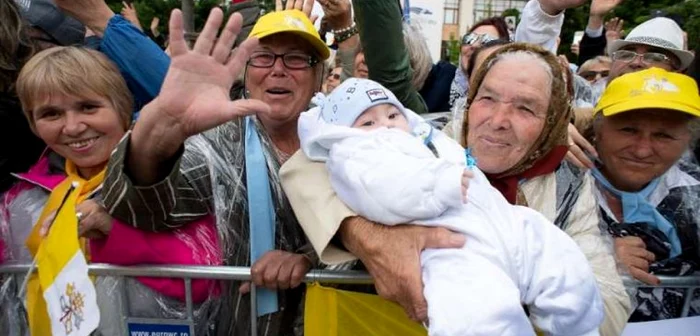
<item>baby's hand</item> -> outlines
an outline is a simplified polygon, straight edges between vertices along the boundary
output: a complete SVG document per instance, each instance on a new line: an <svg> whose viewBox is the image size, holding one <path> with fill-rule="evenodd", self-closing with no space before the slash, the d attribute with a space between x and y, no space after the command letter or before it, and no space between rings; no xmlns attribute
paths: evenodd
<svg viewBox="0 0 700 336"><path fill-rule="evenodd" d="M469 184L469 180L474 177L474 175L472 171L468 169L465 169L463 173L461 181L462 189L462 193L463 203L467 203L467 192Z"/></svg>

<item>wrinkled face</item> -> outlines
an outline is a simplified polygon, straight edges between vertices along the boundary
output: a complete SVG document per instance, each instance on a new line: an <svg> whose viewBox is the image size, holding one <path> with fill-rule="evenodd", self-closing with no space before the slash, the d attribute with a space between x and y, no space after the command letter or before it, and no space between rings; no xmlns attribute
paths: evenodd
<svg viewBox="0 0 700 336"><path fill-rule="evenodd" d="M354 128L358 128L366 130L373 130L381 127L394 128L407 132L411 131L408 121L401 111L395 106L391 104L379 104L381 105L376 105L364 111L355 121L352 126Z"/></svg>
<svg viewBox="0 0 700 336"><path fill-rule="evenodd" d="M34 105L32 112L36 134L55 152L74 163L79 169L84 178L88 178L100 171L107 162L112 151L126 131L125 123L108 99L97 95L86 95L86 97L65 96L54 94L42 102Z"/></svg>
<svg viewBox="0 0 700 336"><path fill-rule="evenodd" d="M365 57L364 53L358 53L355 58L354 63L354 72L353 77L367 79L368 77L368 70L367 66L365 62Z"/></svg>
<svg viewBox="0 0 700 336"><path fill-rule="evenodd" d="M621 113L608 117L604 117L597 129L596 147L603 165L601 171L615 187L623 191L635 192L640 190L653 179L660 176L679 160L683 153L688 148L691 137L688 127L691 118L684 113L670 110L650 109Z"/></svg>
<svg viewBox="0 0 700 336"><path fill-rule="evenodd" d="M296 121L300 113L307 109L313 95L319 86L316 67L308 67L301 69L290 69L285 66L281 57L277 57L272 66L267 68L247 66L246 88L249 92L251 98L261 100L269 105L272 113L264 115L259 115L265 125L281 125ZM278 55L292 53L296 55L311 56L313 49L306 40L295 35L283 34L277 34L261 39L259 47L252 53L261 52L271 52Z"/></svg>
<svg viewBox="0 0 700 336"><path fill-rule="evenodd" d="M613 79L625 74L639 71L654 67L662 68L668 71L678 71L678 67L680 66L680 60L673 54L665 50L639 44L641 45L630 45L620 50L622 50L635 52L641 55L652 52L662 54L667 57L667 61L658 61L654 62L648 61L644 61L642 57L638 56L631 60L625 60L617 59L615 52L611 56L613 60L610 70L610 81Z"/></svg>
<svg viewBox="0 0 700 336"><path fill-rule="evenodd" d="M486 75L468 112L468 144L477 160L478 167L484 172L492 174L502 173L516 165L530 149L543 130L550 98L551 80L546 71L532 60L502 60L495 64Z"/></svg>
<svg viewBox="0 0 700 336"><path fill-rule="evenodd" d="M460 51L460 66L462 70L466 73L468 69L468 65L469 59L476 48L477 49L481 44L481 42L477 42L471 45L462 45ZM498 30L494 26L488 25L480 26L476 28L471 32L474 34L483 35L485 34L489 36L493 39L498 39L499 37Z"/></svg>
<svg viewBox="0 0 700 336"><path fill-rule="evenodd" d="M329 93L333 91L341 82L340 81L342 71L342 67L337 67L333 69L332 69L326 79L326 87L327 93Z"/></svg>

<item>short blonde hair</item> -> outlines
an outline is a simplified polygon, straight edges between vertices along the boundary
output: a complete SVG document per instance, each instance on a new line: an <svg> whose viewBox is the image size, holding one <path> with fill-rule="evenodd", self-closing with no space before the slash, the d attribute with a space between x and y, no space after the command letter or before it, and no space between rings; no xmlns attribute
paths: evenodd
<svg viewBox="0 0 700 336"><path fill-rule="evenodd" d="M21 70L17 82L16 89L22 108L31 128L35 130L35 121L32 113L36 103L54 95L84 97L89 94L94 94L108 99L123 122L124 130L128 129L131 122L133 109L133 98L127 86L116 65L109 60L106 56L97 51L79 47L55 47L40 52L30 59Z"/></svg>

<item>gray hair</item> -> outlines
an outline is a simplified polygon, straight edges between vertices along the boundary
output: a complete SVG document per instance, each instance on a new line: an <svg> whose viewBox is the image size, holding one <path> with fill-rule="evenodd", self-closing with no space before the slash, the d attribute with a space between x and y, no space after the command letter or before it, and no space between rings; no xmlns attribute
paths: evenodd
<svg viewBox="0 0 700 336"><path fill-rule="evenodd" d="M551 66L540 56L531 51L523 50L516 51L498 54L497 57L492 59L487 65L487 69L491 69L496 63L503 61L528 62L533 62L542 68L548 76L548 81L547 86L551 87L554 77Z"/></svg>
<svg viewBox="0 0 700 336"><path fill-rule="evenodd" d="M424 35L414 21L411 23L404 22L403 27L404 45L405 43L408 53L411 67L413 70L412 85L417 90L421 90L433 66L433 62Z"/></svg>

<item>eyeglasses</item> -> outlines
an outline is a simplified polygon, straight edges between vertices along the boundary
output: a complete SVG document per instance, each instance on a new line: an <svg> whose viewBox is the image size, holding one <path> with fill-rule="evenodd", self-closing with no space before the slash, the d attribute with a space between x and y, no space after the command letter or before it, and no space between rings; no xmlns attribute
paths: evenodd
<svg viewBox="0 0 700 336"><path fill-rule="evenodd" d="M625 62L630 62L634 61L637 57L641 57L643 63L649 65L662 64L666 64L673 65L671 58L661 53L653 52L648 52L643 54L639 54L633 51L627 50L617 50L612 55L613 60Z"/></svg>
<svg viewBox="0 0 700 336"><path fill-rule="evenodd" d="M488 34L481 34L471 33L463 37L462 41L462 45L474 45L478 43L482 44L499 39L496 37L491 36Z"/></svg>
<svg viewBox="0 0 700 336"><path fill-rule="evenodd" d="M341 76L340 75L340 74L335 73L331 73L326 77L331 78L333 78L335 80L339 80Z"/></svg>
<svg viewBox="0 0 700 336"><path fill-rule="evenodd" d="M250 66L258 68L269 68L273 66L278 58L281 58L285 67L289 69L304 69L312 67L319 62L316 58L303 53L295 52L281 54L277 54L270 52L255 52L249 57L248 63Z"/></svg>
<svg viewBox="0 0 700 336"><path fill-rule="evenodd" d="M599 74L601 78L608 77L609 73L609 70L604 70L602 71L584 71L579 74L580 76L589 81L595 80Z"/></svg>

